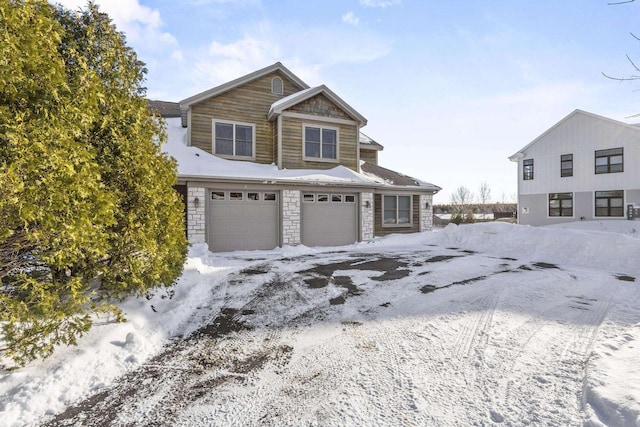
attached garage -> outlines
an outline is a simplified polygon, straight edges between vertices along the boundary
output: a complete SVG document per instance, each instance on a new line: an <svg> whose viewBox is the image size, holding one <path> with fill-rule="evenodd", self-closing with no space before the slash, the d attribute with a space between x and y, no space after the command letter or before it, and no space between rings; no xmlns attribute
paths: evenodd
<svg viewBox="0 0 640 427"><path fill-rule="evenodd" d="M302 193L301 223L301 243L307 246L333 246L353 244L358 241L358 207L356 194L308 193Z"/></svg>
<svg viewBox="0 0 640 427"><path fill-rule="evenodd" d="M207 240L210 250L214 252L221 252L239 250L269 250L279 246L279 213L278 192L270 191L228 191L208 190L207 220Z"/></svg>

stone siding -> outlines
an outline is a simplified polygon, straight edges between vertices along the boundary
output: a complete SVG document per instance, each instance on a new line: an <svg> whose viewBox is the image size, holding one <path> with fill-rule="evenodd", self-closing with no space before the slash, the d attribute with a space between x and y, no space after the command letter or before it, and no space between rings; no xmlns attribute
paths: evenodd
<svg viewBox="0 0 640 427"><path fill-rule="evenodd" d="M374 202L373 193L367 193L363 192L361 195L361 241L371 241L374 237Z"/></svg>
<svg viewBox="0 0 640 427"><path fill-rule="evenodd" d="M282 245L297 245L301 243L301 192L298 190L282 190Z"/></svg>
<svg viewBox="0 0 640 427"><path fill-rule="evenodd" d="M420 231L431 231L433 227L433 195L420 195ZM429 207L427 209L427 203Z"/></svg>
<svg viewBox="0 0 640 427"><path fill-rule="evenodd" d="M206 200L205 196L206 192L205 188L199 187L189 187L187 197L187 231L188 239L191 244L205 243L205 226L206 222L205 209Z"/></svg>

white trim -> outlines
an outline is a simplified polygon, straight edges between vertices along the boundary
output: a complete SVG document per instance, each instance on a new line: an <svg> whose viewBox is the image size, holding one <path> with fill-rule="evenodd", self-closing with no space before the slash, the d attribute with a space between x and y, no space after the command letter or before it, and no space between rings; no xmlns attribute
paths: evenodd
<svg viewBox="0 0 640 427"><path fill-rule="evenodd" d="M302 123L302 146L303 160L306 161L317 162L340 163L340 148L339 150L340 142L340 129L336 127L326 126L321 126L313 124L306 123ZM306 133L306 127L320 129L320 157L307 157L306 152L306 141L305 137ZM327 130L334 130L336 133L336 158L326 158L322 157L322 149L323 145L322 140L322 131L326 129Z"/></svg>
<svg viewBox="0 0 640 427"><path fill-rule="evenodd" d="M192 146L191 140L192 130L192 124L191 126L192 118L192 111L190 107L187 111L187 146Z"/></svg>
<svg viewBox="0 0 640 427"><path fill-rule="evenodd" d="M336 118L329 117L323 116L319 116L308 114L293 112L286 111L281 114L277 117L281 117L281 116L294 118L324 122L339 124L352 125L358 125L358 121Z"/></svg>
<svg viewBox="0 0 640 427"><path fill-rule="evenodd" d="M358 125L356 131L357 129L356 138L357 136L356 153L356 171L361 174L360 149L360 141L359 143L360 135L360 125ZM376 160L376 165L377 163L377 158Z"/></svg>
<svg viewBox="0 0 640 427"><path fill-rule="evenodd" d="M283 148L282 135L282 118L280 115L277 120L277 144L278 150L277 161L277 165L278 169L282 169L283 167L283 156L282 152Z"/></svg>
<svg viewBox="0 0 640 427"><path fill-rule="evenodd" d="M256 160L256 128L255 124L221 119L212 118L212 153L217 156L223 158L229 159L246 160ZM233 155L220 154L216 153L216 149L215 140L216 140L215 127L216 123L233 125ZM252 156L245 156L235 155L236 145L236 125L251 127L252 129Z"/></svg>
<svg viewBox="0 0 640 427"><path fill-rule="evenodd" d="M413 227L413 195L397 194L381 194L381 218L382 228L408 228ZM386 224L384 215L385 211L385 197L396 197L396 223L392 224ZM409 207L409 223L397 223L398 219L398 211L399 207L398 198L401 197L409 197L410 204Z"/></svg>
<svg viewBox="0 0 640 427"><path fill-rule="evenodd" d="M626 211L627 189L617 189L615 190L592 190L592 204L593 208L592 213L593 220L616 220L623 219L627 217ZM595 192L606 192L609 191L623 191L622 216L596 216L596 205Z"/></svg>

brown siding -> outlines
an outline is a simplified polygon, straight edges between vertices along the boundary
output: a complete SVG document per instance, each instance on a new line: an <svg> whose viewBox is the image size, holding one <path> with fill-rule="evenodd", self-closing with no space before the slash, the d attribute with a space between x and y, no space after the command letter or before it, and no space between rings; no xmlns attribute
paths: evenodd
<svg viewBox="0 0 640 427"><path fill-rule="evenodd" d="M275 72L268 75L192 106L191 123L191 144L208 152L212 152L212 118L255 124L256 134L256 163L272 163L277 160L274 156L274 130L275 124L267 121L267 113L274 102L300 90L280 72ZM281 77L283 81L284 95L276 95L271 93L271 79L276 76Z"/></svg>
<svg viewBox="0 0 640 427"><path fill-rule="evenodd" d="M375 150L372 150L360 149L360 160L376 165L378 164L377 157L377 153L379 153Z"/></svg>
<svg viewBox="0 0 640 427"><path fill-rule="evenodd" d="M339 107L330 100L323 94L319 94L315 96L297 104L287 110L290 111L301 113L348 120L353 120L353 118L348 115Z"/></svg>
<svg viewBox="0 0 640 427"><path fill-rule="evenodd" d="M419 212L419 195L413 195L412 198L413 209L412 214L412 227L391 227L383 228L382 224L382 195L378 194L374 194L374 232L375 236L383 236L395 233L411 233L419 231L419 223L420 219Z"/></svg>
<svg viewBox="0 0 640 427"><path fill-rule="evenodd" d="M358 129L356 125L340 124L288 117L282 117L282 135L283 141L282 146L283 168L294 169L329 169L341 164L353 170L357 170L357 145ZM303 160L303 124L339 128L339 162L316 162Z"/></svg>

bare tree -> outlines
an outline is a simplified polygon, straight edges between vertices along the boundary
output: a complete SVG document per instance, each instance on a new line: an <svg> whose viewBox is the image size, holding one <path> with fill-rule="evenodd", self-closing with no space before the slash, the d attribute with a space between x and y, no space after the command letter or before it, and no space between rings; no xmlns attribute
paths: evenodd
<svg viewBox="0 0 640 427"><path fill-rule="evenodd" d="M464 186L459 186L451 195L451 202L457 209L457 213L462 214L466 213L467 208L469 204L473 202L474 195L468 188Z"/></svg>
<svg viewBox="0 0 640 427"><path fill-rule="evenodd" d="M486 214L487 203L491 200L491 190L487 182L483 180L480 184L478 192L478 198L481 205L481 209L484 216ZM483 217L484 220L487 217Z"/></svg>

